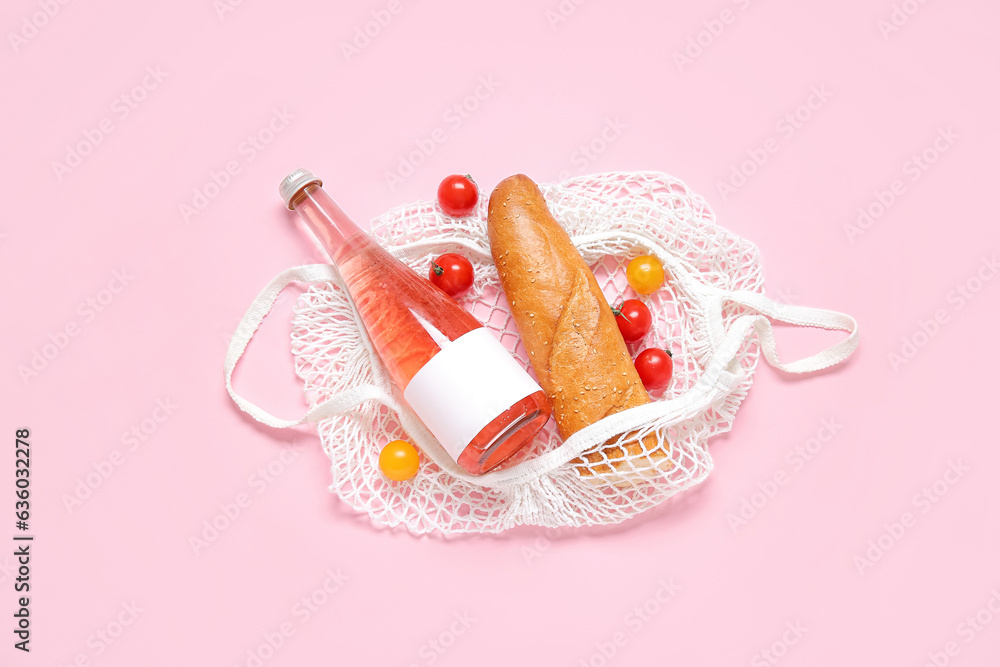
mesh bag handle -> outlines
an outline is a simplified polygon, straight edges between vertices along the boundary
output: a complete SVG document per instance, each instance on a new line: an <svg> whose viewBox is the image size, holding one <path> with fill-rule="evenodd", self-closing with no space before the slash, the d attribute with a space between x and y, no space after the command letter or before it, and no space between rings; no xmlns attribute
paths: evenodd
<svg viewBox="0 0 1000 667"><path fill-rule="evenodd" d="M859 332L856 320L847 314L830 310L775 302L762 293L743 290L724 290L711 285L701 285L708 299L714 302L709 314L711 330L720 330L722 326L722 309L726 300L756 311L760 315L741 315L731 324L727 336L742 335L751 327L757 332L765 358L771 366L788 373L797 374L814 372L837 364L849 357L859 344ZM793 325L845 331L849 334L846 338L812 355L790 362L783 362L778 358L772 325L768 318Z"/></svg>
<svg viewBox="0 0 1000 667"><path fill-rule="evenodd" d="M261 423L278 428L289 428L308 422L315 422L346 411L369 400L375 400L394 410L399 410L397 403L384 389L375 385L359 385L343 391L323 402L316 405L300 418L293 420L279 418L238 394L232 386L232 375L254 334L270 311L280 293L292 282L307 282L312 283L321 281L338 282L340 277L332 265L317 264L296 267L285 270L269 282L267 286L256 297L240 322L230 342L225 359L224 370L226 387L230 395L239 408Z"/></svg>

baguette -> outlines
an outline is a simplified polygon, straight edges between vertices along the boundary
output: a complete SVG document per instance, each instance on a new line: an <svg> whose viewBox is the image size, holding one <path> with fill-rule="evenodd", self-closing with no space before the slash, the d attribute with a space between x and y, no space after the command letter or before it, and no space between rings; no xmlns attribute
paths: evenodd
<svg viewBox="0 0 1000 667"><path fill-rule="evenodd" d="M610 307L596 279L567 234L551 214L537 185L529 177L519 174L503 180L491 194L488 211L488 232L491 252L516 325L541 386L553 405L553 413L562 439L612 414L651 402L632 361ZM582 477L644 467L630 463L625 458L645 455L654 463L668 456L654 434L622 447L606 443L603 447L571 461Z"/></svg>

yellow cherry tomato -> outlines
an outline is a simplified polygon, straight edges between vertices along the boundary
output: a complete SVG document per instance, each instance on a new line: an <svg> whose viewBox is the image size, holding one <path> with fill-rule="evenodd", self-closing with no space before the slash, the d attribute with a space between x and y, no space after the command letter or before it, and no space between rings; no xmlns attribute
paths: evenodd
<svg viewBox="0 0 1000 667"><path fill-rule="evenodd" d="M644 255L634 258L629 264L626 271L627 283L639 294L647 295L653 293L662 286L665 276L664 270L661 264L655 257L648 255Z"/></svg>
<svg viewBox="0 0 1000 667"><path fill-rule="evenodd" d="M419 469L419 455L417 449L411 444L402 440L394 440L385 445L379 455L379 466L386 477L394 481L404 481L413 477Z"/></svg>

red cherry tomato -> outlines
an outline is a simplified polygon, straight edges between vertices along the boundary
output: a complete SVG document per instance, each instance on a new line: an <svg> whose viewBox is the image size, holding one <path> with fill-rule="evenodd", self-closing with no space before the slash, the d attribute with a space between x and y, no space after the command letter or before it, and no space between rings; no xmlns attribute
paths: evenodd
<svg viewBox="0 0 1000 667"><path fill-rule="evenodd" d="M430 281L452 297L458 295L469 289L473 283L474 277L473 267L469 260L463 256L453 253L445 253L432 262L428 277Z"/></svg>
<svg viewBox="0 0 1000 667"><path fill-rule="evenodd" d="M636 369L645 388L649 391L661 390L668 386L672 377L673 368L672 355L667 351L656 348L649 348L639 353L634 362Z"/></svg>
<svg viewBox="0 0 1000 667"><path fill-rule="evenodd" d="M613 309L618 326L626 343L630 343L638 341L645 337L652 325L652 316L647 306L641 301L634 299L624 301L619 307Z"/></svg>
<svg viewBox="0 0 1000 667"><path fill-rule="evenodd" d="M449 215L458 217L465 216L472 212L478 202L478 188L471 176L454 174L448 176L440 183L437 194L439 203L443 211Z"/></svg>

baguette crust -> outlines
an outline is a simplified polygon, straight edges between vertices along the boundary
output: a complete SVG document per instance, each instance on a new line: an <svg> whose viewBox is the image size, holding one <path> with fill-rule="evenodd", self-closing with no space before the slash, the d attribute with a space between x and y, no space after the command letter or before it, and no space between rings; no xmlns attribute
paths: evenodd
<svg viewBox="0 0 1000 667"><path fill-rule="evenodd" d="M614 315L591 270L573 245L572 240L551 214L537 185L529 177L519 174L503 180L492 192L488 212L488 232L493 258L514 319L541 386L553 404L553 414L563 439L608 415L650 402L617 326ZM619 446L606 449L607 458L621 458L624 454ZM636 442L628 448L631 454L642 453L642 445ZM602 461L605 457L596 451L586 457L591 461Z"/></svg>

